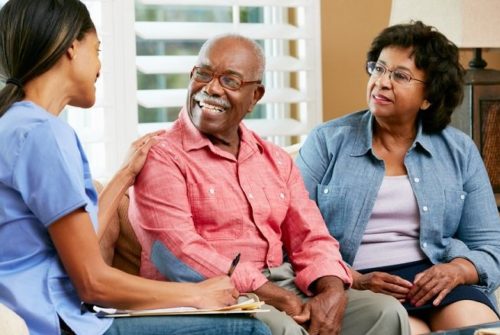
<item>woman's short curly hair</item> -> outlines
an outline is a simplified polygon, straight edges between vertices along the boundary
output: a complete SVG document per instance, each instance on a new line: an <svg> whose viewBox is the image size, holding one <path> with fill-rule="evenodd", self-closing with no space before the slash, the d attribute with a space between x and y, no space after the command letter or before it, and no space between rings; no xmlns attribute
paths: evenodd
<svg viewBox="0 0 500 335"><path fill-rule="evenodd" d="M424 71L426 75L425 97L432 105L426 110L419 111L423 126L423 130L427 133L434 133L442 130L451 122L451 115L456 107L460 104L463 98L464 70L459 61L458 48L442 34L432 27L426 25L420 21L407 24L399 24L388 27L381 32L373 41L367 54L367 61L377 61L382 50L387 47L411 48L417 68Z"/></svg>

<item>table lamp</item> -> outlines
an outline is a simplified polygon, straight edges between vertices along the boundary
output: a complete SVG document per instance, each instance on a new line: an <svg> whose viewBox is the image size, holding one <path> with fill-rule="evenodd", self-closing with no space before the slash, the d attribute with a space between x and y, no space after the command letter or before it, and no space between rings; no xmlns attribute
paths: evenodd
<svg viewBox="0 0 500 335"><path fill-rule="evenodd" d="M452 125L460 129L473 138L481 153L487 169L500 210L500 70L486 69L486 63L482 58L481 52L483 48L493 49L500 48L500 0L392 0L392 6L389 25L419 20L428 25L433 26L461 49L472 49L474 57L468 64L468 68L465 75L464 102L452 113Z"/></svg>
<svg viewBox="0 0 500 335"><path fill-rule="evenodd" d="M481 52L482 48L500 48L500 0L393 0L389 25L400 23L407 23L411 20L420 20L426 24L433 26L459 47L459 48L474 49L474 57L469 63L470 69L485 68L486 63L481 56Z"/></svg>

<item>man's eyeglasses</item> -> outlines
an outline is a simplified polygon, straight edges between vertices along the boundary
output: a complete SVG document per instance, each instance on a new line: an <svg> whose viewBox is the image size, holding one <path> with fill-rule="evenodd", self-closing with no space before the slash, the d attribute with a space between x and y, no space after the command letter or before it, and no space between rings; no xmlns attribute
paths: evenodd
<svg viewBox="0 0 500 335"><path fill-rule="evenodd" d="M389 78L393 80L396 83L404 85L408 85L412 80L420 82L425 84L425 81L413 77L410 74L402 70L389 70L384 64L372 61L368 61L366 65L366 70L372 77L377 78L382 77L387 72L389 72Z"/></svg>
<svg viewBox="0 0 500 335"><path fill-rule="evenodd" d="M244 81L238 76L234 74L228 73L217 74L215 72L205 68L195 66L191 72L190 78L198 82L203 83L208 83L212 81L214 77L217 78L221 86L227 89L232 90L239 90L242 86L250 84L261 84L261 80L251 81Z"/></svg>

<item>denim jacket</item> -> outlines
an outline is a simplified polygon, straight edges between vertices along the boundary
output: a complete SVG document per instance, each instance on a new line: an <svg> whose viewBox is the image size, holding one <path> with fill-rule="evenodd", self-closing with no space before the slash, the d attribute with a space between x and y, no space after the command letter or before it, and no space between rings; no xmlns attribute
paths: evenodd
<svg viewBox="0 0 500 335"><path fill-rule="evenodd" d="M457 257L466 258L474 264L479 275L479 287L489 296L500 283L500 220L490 182L481 157L474 143L468 136L450 126L436 134L424 134L420 123L415 140L403 160L418 205L420 218L420 245L422 250L434 264L448 262ZM361 111L323 124L314 129L302 147L297 158L297 163L311 197L318 205L330 232L339 242L343 260L352 265L368 222L385 173L384 162L374 154L372 146L372 130L374 120L370 111Z"/></svg>

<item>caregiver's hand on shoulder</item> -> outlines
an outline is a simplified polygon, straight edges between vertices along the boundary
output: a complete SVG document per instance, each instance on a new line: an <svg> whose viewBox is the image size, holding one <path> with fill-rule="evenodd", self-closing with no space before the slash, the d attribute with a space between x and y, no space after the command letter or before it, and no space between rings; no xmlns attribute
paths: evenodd
<svg viewBox="0 0 500 335"><path fill-rule="evenodd" d="M126 171L130 176L131 178L135 179L135 177L141 170L144 165L148 153L152 146L158 142L158 136L166 132L164 130L160 130L158 131L152 132L142 136L133 142L130 146L123 164L122 169Z"/></svg>

